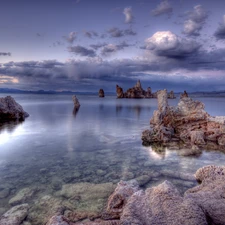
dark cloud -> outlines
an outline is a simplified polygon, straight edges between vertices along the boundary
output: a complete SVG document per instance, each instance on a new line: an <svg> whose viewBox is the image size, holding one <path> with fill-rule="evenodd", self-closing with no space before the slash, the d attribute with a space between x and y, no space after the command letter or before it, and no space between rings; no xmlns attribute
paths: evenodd
<svg viewBox="0 0 225 225"><path fill-rule="evenodd" d="M126 29L122 30L124 29L120 29L116 27L114 27L110 29L109 28L108 33L109 33L111 37L117 38L125 36L133 36L137 34L136 32L131 29L133 28Z"/></svg>
<svg viewBox="0 0 225 225"><path fill-rule="evenodd" d="M133 24L134 18L132 10L132 7L127 7L125 8L124 9L123 13L125 16L125 23L131 24L132 22Z"/></svg>
<svg viewBox="0 0 225 225"><path fill-rule="evenodd" d="M76 39L77 33L76 32L72 32L67 36L63 36L63 37L68 43L73 44L74 40Z"/></svg>
<svg viewBox="0 0 225 225"><path fill-rule="evenodd" d="M11 53L9 52L0 52L0 56L11 56Z"/></svg>
<svg viewBox="0 0 225 225"><path fill-rule="evenodd" d="M224 40L225 38L225 14L223 17L223 21L220 25L219 23L219 26L214 34L214 36L215 36L217 40Z"/></svg>
<svg viewBox="0 0 225 225"><path fill-rule="evenodd" d="M201 5L198 5L194 7L193 11L188 12L187 14L187 18L184 23L184 28L183 33L189 36L197 36L201 34L199 33L202 29L204 25L207 18L208 18L209 14Z"/></svg>
<svg viewBox="0 0 225 225"><path fill-rule="evenodd" d="M76 45L78 46L74 46L68 47L68 51L70 52L81 56L94 57L96 56L96 54L94 50L86 48L82 46Z"/></svg>
<svg viewBox="0 0 225 225"><path fill-rule="evenodd" d="M166 0L164 1L163 1L153 10L151 12L153 16L159 16L164 14L171 15L173 11L173 9L169 2Z"/></svg>
<svg viewBox="0 0 225 225"><path fill-rule="evenodd" d="M101 53L103 56L107 56L113 53L115 53L119 51L120 50L122 50L127 47L132 46L128 44L125 41L119 44L108 44L104 46L103 47L101 51Z"/></svg>
<svg viewBox="0 0 225 225"><path fill-rule="evenodd" d="M96 50L97 50L107 45L107 43L99 43L97 44L91 44L90 47Z"/></svg>
<svg viewBox="0 0 225 225"><path fill-rule="evenodd" d="M37 38L38 37L39 37L43 36L39 33L36 33Z"/></svg>
<svg viewBox="0 0 225 225"><path fill-rule="evenodd" d="M84 31L84 35L89 38L99 37L97 36L99 36L97 32L93 31Z"/></svg>
<svg viewBox="0 0 225 225"><path fill-rule="evenodd" d="M157 32L151 37L146 40L146 44L144 48L145 49L149 50L156 55L161 56L163 56L169 58L173 58L180 59L192 56L198 52L201 46L200 44L192 40L184 39L186 38L181 38L175 34L169 31L159 31L161 32Z"/></svg>

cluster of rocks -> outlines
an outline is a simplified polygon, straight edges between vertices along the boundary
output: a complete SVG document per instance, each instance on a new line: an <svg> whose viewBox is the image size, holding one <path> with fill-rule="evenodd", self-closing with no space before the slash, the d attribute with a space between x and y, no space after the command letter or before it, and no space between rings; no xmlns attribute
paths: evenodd
<svg viewBox="0 0 225 225"><path fill-rule="evenodd" d="M133 88L129 88L126 92L123 92L123 90L120 86L116 85L116 88L117 98L157 98L158 92L152 93L152 91L150 87L148 87L146 91L142 88L140 80L138 80L136 84ZM172 90L168 95L167 97L171 99L174 99L175 97L174 93Z"/></svg>
<svg viewBox="0 0 225 225"><path fill-rule="evenodd" d="M92 221L82 221L72 222L69 218L64 215L55 215L48 221L47 225L71 225L75 224L82 225L105 225L138 224L142 225L144 224L169 225L182 224L186 225L193 224L203 225L212 224L225 224L225 219L224 215L225 207L224 191L225 183L225 167L207 166L198 170L195 174L196 180L198 180L201 184L186 191L183 196L179 192L173 184L168 181L165 181L157 186L145 189L145 191L140 188L136 180L126 181L119 182L115 190L111 195L108 200L107 206L100 216ZM5 219L5 213L2 218Z"/></svg>
<svg viewBox="0 0 225 225"><path fill-rule="evenodd" d="M167 94L167 90L162 90L158 92L158 110L154 111L153 117L150 119L151 130L145 130L142 134L142 140L144 145L154 144L152 143L168 144L174 141L186 144L188 147L192 147L193 150L201 148L210 149L218 149L222 150L225 149L225 117L213 117L208 114L204 109L204 105L202 102L189 98L187 93L182 94L179 102L176 107L172 107L168 105Z"/></svg>
<svg viewBox="0 0 225 225"><path fill-rule="evenodd" d="M0 98L0 121L18 120L24 120L27 116L28 118L29 114L23 110L22 106L15 101L11 96L8 96L4 98Z"/></svg>

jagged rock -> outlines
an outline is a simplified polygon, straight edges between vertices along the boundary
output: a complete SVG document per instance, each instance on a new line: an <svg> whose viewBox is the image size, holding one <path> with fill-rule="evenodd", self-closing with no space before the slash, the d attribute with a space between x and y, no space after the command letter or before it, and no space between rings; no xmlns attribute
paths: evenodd
<svg viewBox="0 0 225 225"><path fill-rule="evenodd" d="M184 93L183 92L180 96L180 98L185 98L189 97L187 92L185 90Z"/></svg>
<svg viewBox="0 0 225 225"><path fill-rule="evenodd" d="M191 145L188 147L197 146L211 149L210 148L212 142L217 144L218 149L225 149L225 121L224 117L211 117L204 109L204 104L199 101L195 101L188 97L183 96L176 107L172 107L168 105L167 96L167 90L162 90L158 92L158 110L154 111L153 116L150 121L150 124L152 128L151 130L145 130L142 134L143 145L148 145L154 143L167 143L173 140L182 142Z"/></svg>
<svg viewBox="0 0 225 225"><path fill-rule="evenodd" d="M101 88L99 91L99 97L105 97L104 92L103 88L102 90Z"/></svg>
<svg viewBox="0 0 225 225"><path fill-rule="evenodd" d="M123 90L120 86L116 85L116 88L117 98L124 98L124 95Z"/></svg>
<svg viewBox="0 0 225 225"><path fill-rule="evenodd" d="M157 98L157 91L156 93L152 93L150 86L149 88L148 86L147 91L143 90L140 80L138 80L134 87L130 88L124 93L122 88L117 85L116 84L116 88L117 98ZM168 98L175 98L174 92L172 90L169 95L168 93Z"/></svg>
<svg viewBox="0 0 225 225"><path fill-rule="evenodd" d="M28 204L23 204L21 205L15 206L8 211L4 214L1 216L0 220L0 224L3 225L20 225L25 218L27 216L29 207Z"/></svg>
<svg viewBox="0 0 225 225"><path fill-rule="evenodd" d="M35 193L36 190L28 188L23 188L25 189L21 189L14 197L9 200L9 204L13 206L16 205L24 203L27 203L25 202L32 198Z"/></svg>
<svg viewBox="0 0 225 225"><path fill-rule="evenodd" d="M121 215L125 206L126 206L128 200L133 194L139 190L139 186L136 180L133 180L129 181L120 181L117 186L115 190L110 197L109 197L106 211L103 215L103 218L106 219L116 219L120 218Z"/></svg>
<svg viewBox="0 0 225 225"><path fill-rule="evenodd" d="M8 96L4 98L0 98L0 121L17 120L24 120L27 116L28 118L29 114L23 110L22 106L15 101L11 96Z"/></svg>
<svg viewBox="0 0 225 225"><path fill-rule="evenodd" d="M74 103L74 109L79 109L80 105L79 101L75 95L74 96L73 94L72 99Z"/></svg>

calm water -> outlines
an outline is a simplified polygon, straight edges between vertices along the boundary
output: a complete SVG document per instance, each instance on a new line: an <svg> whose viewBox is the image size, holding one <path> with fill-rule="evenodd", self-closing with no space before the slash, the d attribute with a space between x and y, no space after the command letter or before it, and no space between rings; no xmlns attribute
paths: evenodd
<svg viewBox="0 0 225 225"><path fill-rule="evenodd" d="M149 127L149 120L157 106L157 99L116 99L113 95L102 99L95 96L78 96L81 106L78 112L73 112L73 103L70 95L25 95L19 94L13 96L31 116L20 124L10 123L0 125L0 215L10 208L8 201L24 188L35 188L35 192L24 202L29 202L31 208L37 205L42 197L47 195L52 196L60 199L59 193L64 184L76 184L86 182L97 184L111 182L115 184L121 179L128 180L144 175L153 176L145 183L144 187L155 185L167 179L173 182L181 192L197 184L196 182L184 179L176 174L194 174L197 169L203 166L211 164L218 165L224 165L225 155L217 151L203 152L199 157L185 157L179 156L177 151L168 150L161 154L155 153L151 147L144 147L141 143L141 132ZM212 115L225 115L225 98L202 98L208 112ZM33 224L42 224L35 220L35 214L27 218ZM178 99L168 101L171 106L177 104ZM6 96L1 93L0 97ZM41 207L48 207L47 205Z"/></svg>

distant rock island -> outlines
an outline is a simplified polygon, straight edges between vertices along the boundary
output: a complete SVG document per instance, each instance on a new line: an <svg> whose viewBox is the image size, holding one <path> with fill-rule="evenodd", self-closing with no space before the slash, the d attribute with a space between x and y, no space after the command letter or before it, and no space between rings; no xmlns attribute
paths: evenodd
<svg viewBox="0 0 225 225"><path fill-rule="evenodd" d="M105 97L104 91L105 90L101 89L99 91L99 97L102 97L100 98Z"/></svg>
<svg viewBox="0 0 225 225"><path fill-rule="evenodd" d="M188 148L197 149L202 148L206 149L225 150L225 116L219 116L213 117L208 114L204 109L204 104L199 101L195 101L190 98L186 92L182 94L179 102L176 107L172 107L168 105L167 94L167 90L162 90L158 92L158 110L154 111L153 117L151 118L150 122L152 129L150 130L145 130L142 134L143 145L150 145L148 144L158 143L166 145L174 141L178 142L182 145L183 144L187 144Z"/></svg>
<svg viewBox="0 0 225 225"><path fill-rule="evenodd" d="M138 80L134 87L130 88L125 92L123 92L123 89L118 85L116 85L116 88L117 98L157 98L157 95L158 91L154 93L152 93L152 91L150 87L148 87L146 91L142 88L140 80ZM176 98L173 91L172 91L166 96L171 99L172 99Z"/></svg>
<svg viewBox="0 0 225 225"><path fill-rule="evenodd" d="M29 116L29 114L23 110L22 106L15 101L11 96L8 96L4 98L0 98L0 121L20 120L24 120L25 118Z"/></svg>

